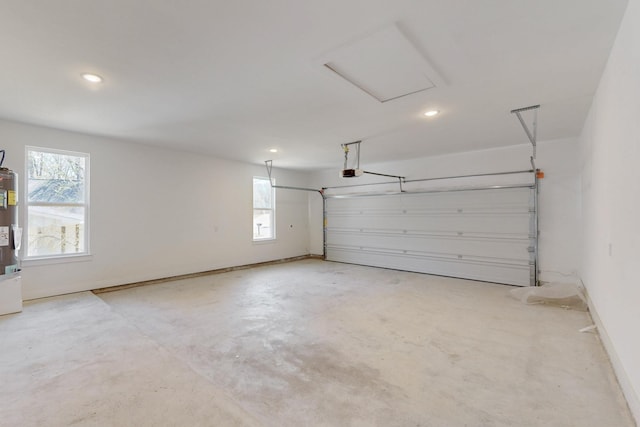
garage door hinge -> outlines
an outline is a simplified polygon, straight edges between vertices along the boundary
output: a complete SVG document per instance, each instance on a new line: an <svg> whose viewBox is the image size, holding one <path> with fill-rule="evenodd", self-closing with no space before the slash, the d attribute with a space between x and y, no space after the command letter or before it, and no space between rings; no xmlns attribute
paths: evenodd
<svg viewBox="0 0 640 427"><path fill-rule="evenodd" d="M527 248L527 249L529 253L533 253L535 252L535 248L531 246Z"/></svg>

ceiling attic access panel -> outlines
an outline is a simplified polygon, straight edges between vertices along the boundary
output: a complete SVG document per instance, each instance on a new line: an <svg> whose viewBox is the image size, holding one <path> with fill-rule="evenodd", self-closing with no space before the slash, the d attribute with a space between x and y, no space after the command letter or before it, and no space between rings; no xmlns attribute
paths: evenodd
<svg viewBox="0 0 640 427"><path fill-rule="evenodd" d="M444 81L435 69L395 25L382 30L331 51L323 58L323 65L338 76L382 103L427 90L439 86L444 86Z"/></svg>

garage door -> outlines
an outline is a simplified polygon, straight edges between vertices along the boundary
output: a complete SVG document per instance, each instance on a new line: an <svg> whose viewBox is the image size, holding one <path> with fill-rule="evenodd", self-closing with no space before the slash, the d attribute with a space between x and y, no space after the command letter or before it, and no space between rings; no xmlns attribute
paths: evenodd
<svg viewBox="0 0 640 427"><path fill-rule="evenodd" d="M535 213L534 188L530 186L514 186L516 187L376 195L340 196L327 196L325 203L325 253L328 260L515 285L528 286L535 283L536 217Z"/></svg>

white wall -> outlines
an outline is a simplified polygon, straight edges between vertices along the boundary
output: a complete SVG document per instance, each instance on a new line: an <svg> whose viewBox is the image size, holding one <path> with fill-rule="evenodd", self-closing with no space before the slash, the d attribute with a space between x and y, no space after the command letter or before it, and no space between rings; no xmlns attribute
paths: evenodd
<svg viewBox="0 0 640 427"><path fill-rule="evenodd" d="M581 135L583 188L584 242L582 254L582 276L591 300L592 314L599 324L599 328L634 416L640 421L640 334L637 329L640 324L640 281L637 268L640 255L640 233L636 227L640 210L640 180L638 176L640 154L640 0L630 0L615 43Z"/></svg>
<svg viewBox="0 0 640 427"><path fill-rule="evenodd" d="M90 153L91 159L91 200L90 223L91 257L86 261L49 264L35 261L23 264L23 297L28 299L201 271L309 254L307 193L291 191L277 191L277 238L276 242L253 244L252 239L252 176L267 176L264 166L228 161L200 155L5 121L0 121L0 139L6 152L5 165L24 177L25 145L37 146ZM305 183L306 176L299 173L274 169L274 176L282 183L287 181ZM21 224L25 224L25 209L21 207ZM19 193L24 201L24 185Z"/></svg>
<svg viewBox="0 0 640 427"><path fill-rule="evenodd" d="M564 139L538 143L536 166L545 172L545 178L540 181L539 200L539 214L540 236L539 245L540 279L544 281L576 281L569 276L577 274L579 267L580 227L580 188L578 139ZM363 154L361 165L365 170L382 173L405 176L407 180L424 178L524 170L530 169L531 144L524 144L505 148L485 150L378 164L365 164L364 157L366 146L364 142L361 149ZM338 173L342 165L338 158L335 169L314 173L311 182L314 187L321 187L388 181L390 179L366 175L358 178L340 179ZM447 185L492 185L502 183L530 182L530 175L465 179L405 185L404 189L413 189ZM311 253L322 254L322 200L318 197L311 197L310 239ZM354 192L389 190L399 190L398 184L387 186L370 186L331 191Z"/></svg>

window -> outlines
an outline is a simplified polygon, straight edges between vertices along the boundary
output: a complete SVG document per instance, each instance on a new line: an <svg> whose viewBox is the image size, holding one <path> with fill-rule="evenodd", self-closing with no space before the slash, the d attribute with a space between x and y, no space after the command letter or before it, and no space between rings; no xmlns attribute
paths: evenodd
<svg viewBox="0 0 640 427"><path fill-rule="evenodd" d="M87 154L32 147L27 147L26 160L26 209L27 213L26 242L26 258L51 257L88 254L89 182L89 155Z"/></svg>
<svg viewBox="0 0 640 427"><path fill-rule="evenodd" d="M253 177L253 240L255 241L275 239L275 192L271 185L269 178Z"/></svg>

